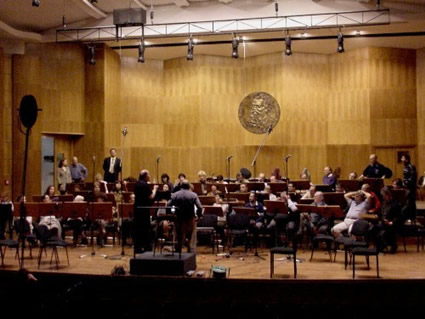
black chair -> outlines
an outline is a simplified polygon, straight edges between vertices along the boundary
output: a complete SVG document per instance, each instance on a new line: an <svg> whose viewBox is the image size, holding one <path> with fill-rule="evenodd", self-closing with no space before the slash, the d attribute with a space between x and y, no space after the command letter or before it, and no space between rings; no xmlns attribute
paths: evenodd
<svg viewBox="0 0 425 319"><path fill-rule="evenodd" d="M245 251L249 250L248 249L248 242L250 223L250 215L232 213L230 214L227 222L228 226L227 232L228 238L228 245L229 253L231 253L231 248L234 243L234 238L241 238L245 240Z"/></svg>
<svg viewBox="0 0 425 319"><path fill-rule="evenodd" d="M372 256L376 256L376 260L377 278L379 278L379 252L377 248L376 247L372 248L364 247L356 247L351 250L353 261L352 260L353 276L353 280L355 277L355 257L358 256L365 256L368 268L369 270L370 268L369 257Z"/></svg>
<svg viewBox="0 0 425 319"><path fill-rule="evenodd" d="M422 248L423 246L423 238L424 230L422 226L415 221L417 220L412 220L414 221L410 224L404 224L401 226L400 235L401 235L404 249L404 252L407 252L406 238L416 238L417 242L417 252L419 252L419 243L422 236Z"/></svg>
<svg viewBox="0 0 425 319"><path fill-rule="evenodd" d="M326 243L327 249L329 253L331 263L332 261L332 248L334 241L334 237L329 235L321 234L319 234L314 237L313 238L311 255L310 259L310 263L312 261L314 252L316 245L317 247L321 244L319 243Z"/></svg>
<svg viewBox="0 0 425 319"><path fill-rule="evenodd" d="M14 249L16 249L16 255L18 259L19 267L20 265L19 245L19 242L15 240L9 239L3 239L5 240L0 240L0 250L2 265L3 268L4 266L4 259L7 248Z"/></svg>
<svg viewBox="0 0 425 319"><path fill-rule="evenodd" d="M348 237L342 236L336 239L335 240L335 246L334 250L335 252L334 259L334 263L336 260L337 250L341 244L344 246L345 260L345 269L347 269L348 263L348 254L351 258L351 249L358 247L368 247L369 245L368 238L368 234L370 229L370 225L368 221L359 219L354 223L351 230L351 236L353 237Z"/></svg>
<svg viewBox="0 0 425 319"><path fill-rule="evenodd" d="M197 234L206 235L204 234L209 235L211 243L212 249L212 253L214 254L215 250L215 246L217 243L217 251L218 249L218 242L216 237L217 233L216 234L217 220L217 215L211 214L205 214L198 220L197 225Z"/></svg>
<svg viewBox="0 0 425 319"><path fill-rule="evenodd" d="M292 256L293 260L294 272L294 278L298 277L297 276L297 262L296 260L297 246L294 242L292 247L275 247L271 248L270 253L270 278L273 278L274 270L274 255L277 254Z"/></svg>
<svg viewBox="0 0 425 319"><path fill-rule="evenodd" d="M59 268L60 260L58 252L57 247L61 247L65 249L68 263L70 266L69 260L68 247L70 244L64 240L60 238L56 237L52 237L48 228L44 225L38 225L35 232L40 244L40 248L38 258L38 268L40 268L43 252L43 251L47 254L47 248L52 248L52 253L50 263L51 265L54 257L55 259L56 267Z"/></svg>

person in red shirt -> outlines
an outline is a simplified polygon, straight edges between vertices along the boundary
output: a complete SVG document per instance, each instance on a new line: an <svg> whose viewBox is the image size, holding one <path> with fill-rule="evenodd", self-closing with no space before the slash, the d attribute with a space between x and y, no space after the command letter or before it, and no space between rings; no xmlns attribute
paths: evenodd
<svg viewBox="0 0 425 319"><path fill-rule="evenodd" d="M371 194L371 200L369 208L369 213L374 214L376 214L379 210L381 206L381 202L379 198L372 190L369 184L363 184L361 188L361 190L367 193Z"/></svg>

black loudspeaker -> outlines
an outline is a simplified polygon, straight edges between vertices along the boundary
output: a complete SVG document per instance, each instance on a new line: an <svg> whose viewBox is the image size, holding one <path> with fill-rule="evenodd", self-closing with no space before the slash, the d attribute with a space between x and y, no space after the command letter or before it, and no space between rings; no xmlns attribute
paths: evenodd
<svg viewBox="0 0 425 319"><path fill-rule="evenodd" d="M22 123L26 128L30 129L35 123L37 119L37 114L39 110L37 104L35 97L31 95L27 95L22 98L20 105L19 112L19 116Z"/></svg>
<svg viewBox="0 0 425 319"><path fill-rule="evenodd" d="M196 270L196 255L193 253L182 253L180 259L178 252L173 255L171 253L163 254L156 254L154 257L152 252L147 252L138 255L134 258L130 259L130 274L135 275L144 275L167 276L184 276L189 271Z"/></svg>
<svg viewBox="0 0 425 319"><path fill-rule="evenodd" d="M142 25L146 24L146 12L144 9L140 8L130 8L126 9L117 9L113 10L113 21L114 25L119 26L135 26Z"/></svg>

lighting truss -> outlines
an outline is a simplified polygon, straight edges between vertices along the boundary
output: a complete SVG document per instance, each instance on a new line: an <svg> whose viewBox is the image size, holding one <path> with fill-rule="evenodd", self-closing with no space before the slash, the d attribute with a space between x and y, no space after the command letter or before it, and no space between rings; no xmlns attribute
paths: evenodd
<svg viewBox="0 0 425 319"><path fill-rule="evenodd" d="M269 32L286 30L290 31L297 30L338 28L345 27L359 27L390 24L390 9L374 10L300 15L236 19L206 21L160 24L154 24L135 26L118 26L112 25L106 26L58 29L56 31L56 42L63 42L101 41L121 40L138 39L144 31L145 38L163 38L187 36L191 34L200 36L207 35L240 33Z"/></svg>

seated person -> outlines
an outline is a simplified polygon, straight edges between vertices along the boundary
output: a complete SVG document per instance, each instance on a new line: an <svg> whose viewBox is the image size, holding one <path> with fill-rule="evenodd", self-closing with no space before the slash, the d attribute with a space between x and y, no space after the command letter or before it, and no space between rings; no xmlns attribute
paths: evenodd
<svg viewBox="0 0 425 319"><path fill-rule="evenodd" d="M268 198L269 200L273 200L273 201L277 200L277 196L273 194L271 190L271 186L266 184L265 189L264 187L264 192L262 193L267 194L268 194Z"/></svg>
<svg viewBox="0 0 425 319"><path fill-rule="evenodd" d="M311 213L309 222L310 230L311 230L313 234L326 234L328 233L329 223L328 219L317 213ZM326 203L324 201L324 197L323 192L319 191L315 193L314 197L314 201L311 205L316 207L321 206L326 206Z"/></svg>
<svg viewBox="0 0 425 319"><path fill-rule="evenodd" d="M399 202L393 199L391 191L388 187L384 187L381 191L381 194L383 198L383 202L381 206L378 211L380 221L376 227L377 229L377 246L381 251L389 245L391 248L390 253L395 253L397 249L397 233L400 229L402 225L401 212L401 206Z"/></svg>
<svg viewBox="0 0 425 319"><path fill-rule="evenodd" d="M340 183L337 183L335 186L335 192L340 193L345 193L345 190Z"/></svg>
<svg viewBox="0 0 425 319"><path fill-rule="evenodd" d="M361 188L361 190L367 193L370 193L372 198L371 199L369 209L369 213L374 214L376 214L378 210L379 210L381 206L381 202L379 198L371 189L370 185L366 184L363 184Z"/></svg>
<svg viewBox="0 0 425 319"><path fill-rule="evenodd" d="M327 165L324 169L324 175L322 180L323 184L328 185L329 185L334 189L336 182L336 178L333 173L332 170L332 168L328 166Z"/></svg>
<svg viewBox="0 0 425 319"><path fill-rule="evenodd" d="M301 173L300 175L300 179L303 180L305 180L310 181L311 177L311 176L308 169L306 168L304 168Z"/></svg>
<svg viewBox="0 0 425 319"><path fill-rule="evenodd" d="M313 184L312 187L311 185L309 189L302 197L302 199L314 199L314 195L316 191L316 188Z"/></svg>
<svg viewBox="0 0 425 319"><path fill-rule="evenodd" d="M281 192L281 196L277 199L286 203L288 208L288 214L283 214L279 213L274 216L274 220L279 229L285 229L287 234L288 241L294 240L296 230L299 226L299 222L300 218L298 209L295 203L285 194Z"/></svg>
<svg viewBox="0 0 425 319"><path fill-rule="evenodd" d="M359 177L358 176L356 172L350 172L348 176L348 179L351 180L355 180Z"/></svg>
<svg viewBox="0 0 425 319"><path fill-rule="evenodd" d="M349 209L344 221L334 226L331 230L332 233L336 238L341 236L343 231L348 230L349 235L351 232L351 228L355 221L359 219L361 214L366 214L368 211L372 197L369 193L359 190L360 191L346 193L344 196L347 202ZM351 198L354 197L354 200Z"/></svg>
<svg viewBox="0 0 425 319"><path fill-rule="evenodd" d="M209 196L213 196L220 195L221 193L217 188L217 186L213 184L212 183L211 188L210 192L206 195Z"/></svg>
<svg viewBox="0 0 425 319"><path fill-rule="evenodd" d="M161 176L161 183L165 185L165 183L168 187L168 188L170 191L170 193L172 189L173 191L174 185L170 182L170 178L168 174L164 173Z"/></svg>
<svg viewBox="0 0 425 319"><path fill-rule="evenodd" d="M223 175L217 175L216 179L217 181L217 183L222 184L227 184L226 180L225 182L224 179Z"/></svg>
<svg viewBox="0 0 425 319"><path fill-rule="evenodd" d="M180 190L183 182L186 178L186 175L184 173L180 173L178 176L178 179L175 181L173 191L172 189L172 193L174 193Z"/></svg>
<svg viewBox="0 0 425 319"><path fill-rule="evenodd" d="M396 190L399 189L403 189L403 181L399 178L397 178L392 181L392 189Z"/></svg>
<svg viewBox="0 0 425 319"><path fill-rule="evenodd" d="M236 192L240 193L248 193L248 186L245 184L241 184L240 187L239 191Z"/></svg>
<svg viewBox="0 0 425 319"><path fill-rule="evenodd" d="M62 236L62 228L59 220L53 215L49 216L41 216L38 225L42 225L46 226L50 233L49 237L54 237L61 238Z"/></svg>
<svg viewBox="0 0 425 319"><path fill-rule="evenodd" d="M1 193L0 198L0 204L4 209L1 210L0 219L0 240L1 240L5 239L6 225L7 222L9 228L13 227L12 226L11 224L13 217L14 206L12 202L13 201L9 201L8 194L4 192L5 193ZM10 209L6 207L6 205L10 205Z"/></svg>
<svg viewBox="0 0 425 319"><path fill-rule="evenodd" d="M264 173L260 173L257 180L259 181L257 182L265 182L265 174Z"/></svg>
<svg viewBox="0 0 425 319"><path fill-rule="evenodd" d="M46 190L44 194L44 195L48 195L51 201L59 201L59 198L57 194L56 195L56 190L54 185L49 185Z"/></svg>

